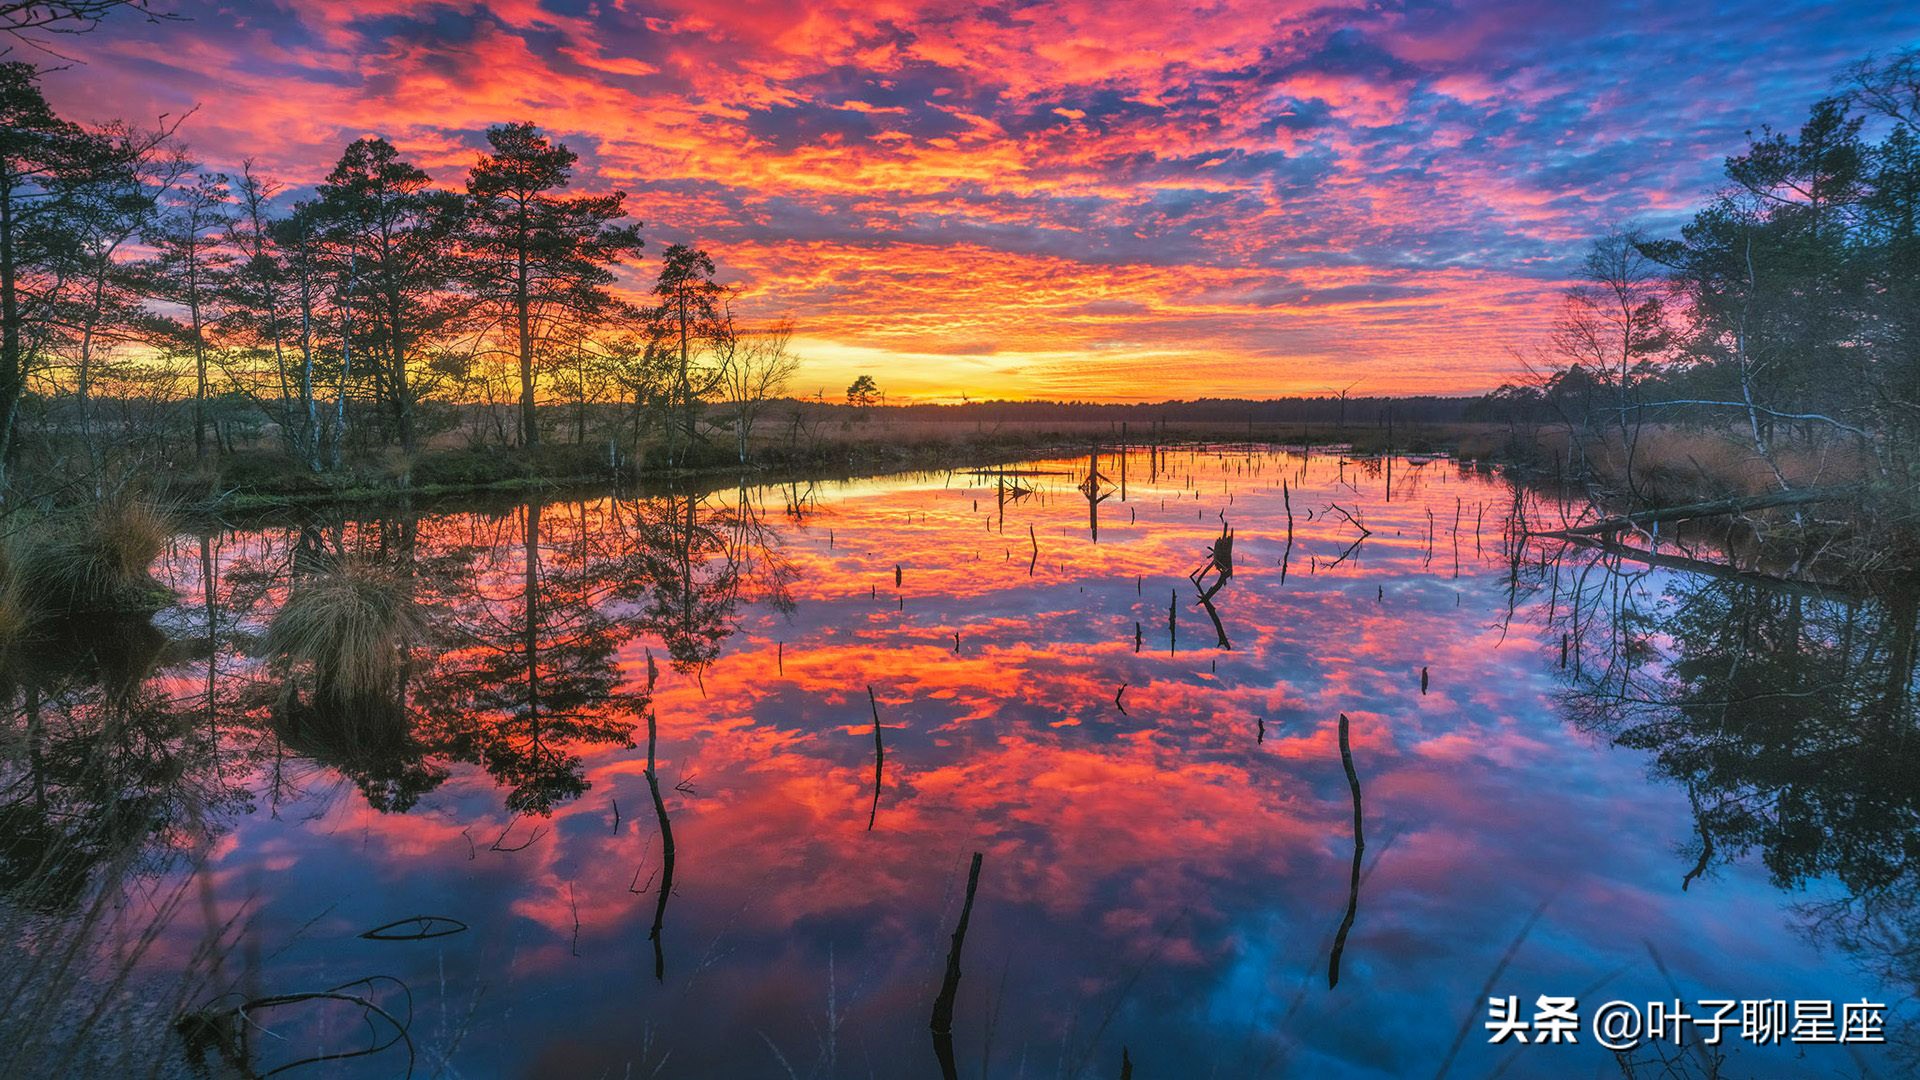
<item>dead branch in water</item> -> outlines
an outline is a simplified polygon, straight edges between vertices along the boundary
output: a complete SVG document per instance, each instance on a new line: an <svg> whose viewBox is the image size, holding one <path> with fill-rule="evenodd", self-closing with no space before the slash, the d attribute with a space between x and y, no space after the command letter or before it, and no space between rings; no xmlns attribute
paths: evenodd
<svg viewBox="0 0 1920 1080"><path fill-rule="evenodd" d="M1233 551L1234 533L1222 518L1222 532L1207 552L1207 561L1189 575L1190 580L1201 594L1203 599L1210 600L1233 576ZM1210 585L1203 585L1209 574L1216 575Z"/></svg>
<svg viewBox="0 0 1920 1080"><path fill-rule="evenodd" d="M1605 536L1650 525L1702 517L1743 514L1753 510L1804 505L1850 498L1854 493L1847 488L1832 489L1798 489L1761 495L1705 501L1608 517L1587 525L1537 533L1532 535L1563 538Z"/></svg>
<svg viewBox="0 0 1920 1080"><path fill-rule="evenodd" d="M1176 621L1177 601L1177 590L1170 590L1170 599L1168 617L1169 641L1169 656L1175 655L1177 644L1177 625Z"/></svg>
<svg viewBox="0 0 1920 1080"><path fill-rule="evenodd" d="M664 983L664 956L662 938L664 915L672 890L676 850L669 817L665 808L658 781L656 760L657 724L651 693L657 679L657 668L650 653L648 657L648 681L649 699L644 707L647 729L647 753L645 773L660 829L662 844L662 863L656 909L648 937L654 950L656 980Z"/></svg>
<svg viewBox="0 0 1920 1080"><path fill-rule="evenodd" d="M457 919L443 916L420 915L391 922L362 933L359 937L369 940L404 941L429 939L454 935L470 929L467 924ZM401 931L401 927L413 927L412 931Z"/></svg>
<svg viewBox="0 0 1920 1080"><path fill-rule="evenodd" d="M1330 503L1331 509L1337 511L1365 537L1371 535L1371 531L1346 510L1335 503Z"/></svg>
<svg viewBox="0 0 1920 1080"><path fill-rule="evenodd" d="M1336 988L1340 972L1340 962L1348 935L1355 920L1364 846L1362 803L1361 790L1350 749L1348 717L1343 712L1339 717L1338 737L1343 767L1349 784L1353 806L1354 847L1351 868L1349 900L1343 920L1336 935L1329 959L1329 989Z"/></svg>
<svg viewBox="0 0 1920 1080"><path fill-rule="evenodd" d="M1199 602L1207 613L1216 631L1218 647L1231 651L1232 646L1218 612L1208 595L1203 593L1199 598Z"/></svg>
<svg viewBox="0 0 1920 1080"><path fill-rule="evenodd" d="M881 724L873 689L870 684L867 686L873 718L873 730L875 746L875 778L873 795L867 831L871 832L875 823L882 782L884 759L884 746L882 740Z"/></svg>
<svg viewBox="0 0 1920 1080"><path fill-rule="evenodd" d="M382 975L359 979L320 991L280 994L251 998L229 1008L205 1008L182 1016L175 1024L192 1053L196 1047L214 1049L246 1076L264 1078L315 1064L373 1056L403 1044L407 1054L406 1075L411 1075L417 1054L410 1033L412 1017L412 993L401 980ZM274 1009L315 1002L344 1003L361 1007L370 1035L376 1038L380 1034L373 1021L378 1018L391 1028L391 1037L358 1049L320 1053L256 1073L253 1067L250 1032L271 1030L254 1015ZM404 1017L398 1017L371 998L375 984L385 982L398 986L406 1005ZM361 987L363 993L348 992Z"/></svg>
<svg viewBox="0 0 1920 1080"><path fill-rule="evenodd" d="M543 836L546 831L544 827L536 825L531 834L525 841L516 845L505 845L505 841L518 819L519 815L515 813L510 819L503 831L493 842L490 846L491 851L507 853L520 851L530 846Z"/></svg>
<svg viewBox="0 0 1920 1080"><path fill-rule="evenodd" d="M941 989L934 1005L930 1022L936 1054L944 1078L957 1078L957 1069L953 1050L952 1029L954 1004L961 975L960 959L976 894L983 857L980 852L973 852L962 909L952 937Z"/></svg>

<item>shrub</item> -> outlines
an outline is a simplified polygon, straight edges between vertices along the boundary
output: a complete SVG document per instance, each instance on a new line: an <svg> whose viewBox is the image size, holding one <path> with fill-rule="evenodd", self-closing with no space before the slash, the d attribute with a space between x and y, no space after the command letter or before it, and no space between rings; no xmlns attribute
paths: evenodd
<svg viewBox="0 0 1920 1080"><path fill-rule="evenodd" d="M446 486L480 486L520 477L525 474L525 463L517 454L501 448L474 448L437 451L421 455L412 463L411 480L414 485L423 487Z"/></svg>

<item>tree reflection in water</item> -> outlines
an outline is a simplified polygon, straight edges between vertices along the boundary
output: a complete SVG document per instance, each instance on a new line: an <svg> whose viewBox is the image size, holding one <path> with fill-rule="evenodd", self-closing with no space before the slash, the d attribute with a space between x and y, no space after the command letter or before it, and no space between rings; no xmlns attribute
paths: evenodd
<svg viewBox="0 0 1920 1080"><path fill-rule="evenodd" d="M54 622L0 658L0 697L7 711L0 737L0 931L8 936L7 961L0 965L0 1076L132 1074L165 1053L166 1011L185 1001L204 972L190 968L169 978L142 981L142 1000L162 1017L140 1032L104 1039L94 1035L115 1024L105 1008L106 989L125 985L187 896L187 874L165 885L170 870L199 863L226 822L251 807L243 763L222 759L213 701L175 688L204 689L206 681L185 676L195 658L174 645L143 615Z"/></svg>
<svg viewBox="0 0 1920 1080"><path fill-rule="evenodd" d="M447 777L448 763L477 764L502 787L509 811L544 815L588 789L580 753L589 747L630 747L642 694L621 692L620 652L642 634L658 637L676 671L698 677L733 631L740 603L752 599L789 611L791 570L745 493L735 506L715 511L695 494L627 503L522 505L504 514L422 521L412 514L365 523L353 529L302 527L286 560L289 605L312 580L357 563L382 576L420 626L387 678L343 693L324 669L276 658L275 729L287 748L325 763L353 779L375 809L404 812ZM261 592L242 572L234 580Z"/></svg>
<svg viewBox="0 0 1920 1080"><path fill-rule="evenodd" d="M631 702L620 701L616 653L637 629L612 613L605 600L620 587L616 563L600 551L584 507L570 507L556 514L536 503L517 508L508 518L518 531L517 542L489 546L476 573L480 581L511 580L519 587L499 594L480 586L451 594L443 634L452 647L424 669L415 688L424 742L438 753L483 767L505 790L505 805L515 813L545 814L588 789L577 749L584 746L632 746Z"/></svg>
<svg viewBox="0 0 1920 1080"><path fill-rule="evenodd" d="M1712 880L1714 869L1756 853L1776 887L1795 892L1823 879L1838 882L1845 895L1798 907L1815 938L1838 944L1883 981L1920 990L1920 732L1916 732L1916 640L1920 625L1920 581L1905 576L1878 581L1870 593L1854 595L1746 575L1657 574L1614 553L1568 548L1538 565L1515 568L1547 593L1552 627L1573 643L1562 702L1579 727L1651 755L1654 772L1688 792L1698 839L1683 855L1682 888Z"/></svg>
<svg viewBox="0 0 1920 1080"><path fill-rule="evenodd" d="M673 1052L747 1061L713 1034L744 986L800 985L859 935L862 963L888 965L886 1005L924 1016L919 971L894 948L902 911L935 910L926 850L950 837L1006 846L1011 875L982 939L1096 971L1127 945L1114 910L1147 927L1205 887L1245 924L1329 913L1330 881L1355 889L1332 718L1349 711L1372 824L1420 813L1467 838L1459 874L1525 846L1511 831L1473 832L1475 802L1431 795L1463 789L1449 749L1475 740L1488 761L1548 746L1555 778L1632 777L1619 809L1662 815L1670 798L1638 782L1636 760L1527 723L1558 669L1561 705L1579 727L1640 755L1694 807L1693 843L1648 882L1642 865L1605 870L1704 921L1773 888L1732 862L1761 863L1776 886L1823 898L1799 905L1800 922L1892 982L1920 987L1920 887L1907 857L1915 842L1915 583L1887 581L1870 597L1639 564L1616 553L1542 544L1516 516L1501 552L1489 503L1486 557L1461 578L1424 564L1428 517L1417 482L1402 480L1391 510L1351 463L1326 462L1326 486L1290 470L1263 501L1241 486L1234 521L1244 546L1231 611L1239 646L1146 656L1120 639L1177 597L1148 575L1169 564L1172 584L1218 524L1178 494L1154 525L1114 522L1095 548L1066 480L1017 503L1031 518L1069 514L1072 546L1042 578L975 545L998 526L994 473L965 493L872 481L825 505L797 488L520 504L449 513L397 510L183 539L172 562L179 604L154 622L93 625L0 662L0 692L10 703L0 798L0 881L10 911L74 923L146 881L183 882L182 952L221 958L257 895L282 906L258 942L269 961L309 912L289 892L344 865L394 872L378 888L353 892L352 934L399 916L443 915L471 922L476 945L527 923L557 932L560 958L599 979L642 975L650 1018L674 1025ZM1452 928L1491 896L1464 887L1441 928L1411 920L1404 866L1388 859L1341 959L1340 993L1356 1010L1380 1008L1387 934L1419 935L1458 964L1512 926ZM839 810L874 777L867 730L841 730L842 694L882 662L913 673L887 737L887 829ZM370 613L353 652L294 648L280 621L346 583ZM901 564L930 603L876 614L837 577ZM1479 667L1498 630L1473 633L1500 606L1551 644L1545 665L1507 651ZM1157 979L1187 995L1219 972L1201 930ZM1030 920L1035 865L1084 888L1054 915ZM1055 725L1123 681L1132 717ZM326 971L308 990L370 973L331 969L334 955L267 964L271 977ZM1550 805L1528 777L1482 771L1492 796ZM303 875L293 886L257 885L245 874L284 857ZM230 962L192 1006L257 976ZM797 884L824 869L858 884L848 897ZM490 856L485 839L506 815L551 819L516 829ZM796 591L814 597L792 636L760 633L795 610ZM1129 1039L1176 1030L1128 1007ZM221 875L180 874L182 862L212 849ZM1346 509L1378 534L1360 563ZM1405 680L1432 660L1436 693L1420 698ZM1073 1000L1056 1016L1009 996L1039 1026L1072 1019ZM754 1007L783 1025L803 1015L786 999ZM1258 908L1233 908L1234 881L1257 884ZM716 794L699 800L685 781L696 763ZM1247 958L1245 978L1270 983L1266 956ZM1350 675L1330 677L1313 654L1324 646ZM796 645L814 660L768 678ZM1113 808L1139 804L1153 819L1137 826ZM1244 740L1256 717L1293 721ZM1535 515L1548 504L1522 491L1514 505ZM962 996L960 1030L983 1006ZM1451 489L1428 500L1457 512Z"/></svg>
<svg viewBox="0 0 1920 1080"><path fill-rule="evenodd" d="M209 820L244 807L246 790L220 776L212 734L196 701L177 699L148 679L165 657L167 639L144 618L115 618L62 627L26 655L9 658L0 693L8 704L6 782L0 790L0 891L37 911L64 912L82 901L100 868L116 864L132 871L156 871L203 841Z"/></svg>

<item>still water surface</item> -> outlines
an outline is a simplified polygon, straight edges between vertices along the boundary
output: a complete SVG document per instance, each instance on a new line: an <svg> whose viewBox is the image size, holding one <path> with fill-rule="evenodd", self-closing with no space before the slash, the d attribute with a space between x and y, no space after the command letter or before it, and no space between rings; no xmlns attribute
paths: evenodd
<svg viewBox="0 0 1920 1080"><path fill-rule="evenodd" d="M1915 785L1903 751L1914 722L1912 601L1818 596L1638 564L1515 536L1515 505L1538 527L1564 510L1492 473L1444 461L1383 463L1243 447L1101 455L1093 502L1085 457L973 472L324 519L181 536L157 572L180 599L154 620L168 642L84 679L52 672L15 691L16 720L77 745L112 737L145 767L29 778L46 760L10 764L11 793L70 823L142 805L127 893L157 928L132 985L194 971L193 1004L346 987L410 1019L417 1076L939 1076L928 1024L974 851L984 855L956 1000L953 1046L960 1076L1118 1077L1124 1048L1138 1077L1435 1075L1617 1075L1622 1066L1599 1046L1487 1046L1487 993L1633 1000L1747 998L1905 1001L1915 986ZM384 574L420 627L406 663L384 690L327 695L327 673L271 655L269 629L290 592L345 563ZM385 1040L354 1004L318 999L261 1012L247 1052L256 1071ZM1752 1049L1730 1040L1721 1076L1903 1074L1900 1047ZM74 919L114 853L99 844L58 864L75 881L45 917ZM1190 580L1228 525L1235 572L1204 609ZM407 1066L399 1047L282 1075L392 1076ZM1338 742L1344 712L1366 841L1354 882L1354 800ZM466 930L411 940L363 939L363 932L420 915L454 921L391 931ZM103 969L128 948L124 928L90 944ZM1330 953L1352 909L1332 988Z"/></svg>

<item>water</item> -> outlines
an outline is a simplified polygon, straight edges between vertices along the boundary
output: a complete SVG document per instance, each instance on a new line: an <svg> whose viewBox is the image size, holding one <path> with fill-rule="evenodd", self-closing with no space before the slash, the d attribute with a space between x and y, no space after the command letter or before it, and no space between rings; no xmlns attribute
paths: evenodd
<svg viewBox="0 0 1920 1080"><path fill-rule="evenodd" d="M955 998L952 1050L960 1076L1119 1076L1123 1049L1141 1076L1419 1075L1508 1076L1618 1075L1623 1067L1583 1029L1577 1046L1487 1045L1487 994L1633 1001L1767 998L1888 1002L1898 1044L1914 977L1916 787L1903 754L1913 723L1912 604L1803 595L1512 538L1516 505L1536 527L1571 510L1485 471L1439 462L1381 462L1221 446L1099 458L1103 501L1089 504L1086 456L979 475L966 472L457 510L427 508L182 535L156 572L180 597L150 628L91 626L45 649L13 685L4 813L19 956L78 941L82 972L64 992L91 1003L126 982L86 1039L94 1055L164 1033L162 1001L219 1008L255 998L244 1051L256 1071L393 1040L372 1002L408 1025L404 1043L284 1075L397 1076L465 1076L939 1076L929 1025L974 851L984 856ZM383 689L328 699L315 670L268 656L275 612L345 559L405 598L423 642ZM1732 1031L1723 1060L1665 1047L1627 1055L1642 1075L1791 1075L1903 1071L1898 1046L1746 1048ZM1206 612L1189 580L1228 524L1234 572ZM363 932L421 915L457 932L414 940L366 940ZM1354 799L1338 743L1345 714L1365 843L1355 879ZM337 996L262 1005L258 998L328 990ZM875 712L885 753L875 799ZM1330 953L1352 906L1331 989Z"/></svg>

